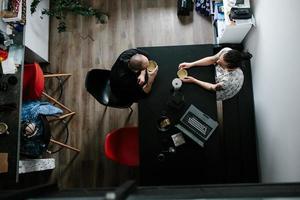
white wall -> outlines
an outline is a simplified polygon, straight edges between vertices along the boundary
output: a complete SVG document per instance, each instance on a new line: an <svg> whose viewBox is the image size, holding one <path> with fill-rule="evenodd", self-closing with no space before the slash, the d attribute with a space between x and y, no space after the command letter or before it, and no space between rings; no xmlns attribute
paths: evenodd
<svg viewBox="0 0 300 200"><path fill-rule="evenodd" d="M251 31L245 41L245 46L253 55L252 62L252 71L257 133L259 158L262 182L300 182L300 41L300 0L254 0L254 15L256 19L256 26Z"/></svg>
<svg viewBox="0 0 300 200"><path fill-rule="evenodd" d="M29 49L27 50L26 48L26 61L29 62L33 61L42 62L48 62L49 58L49 16L45 15L42 16L41 12L45 8L49 8L49 0L42 0L38 5L35 13L31 14L30 8L32 0L27 0L26 3L27 6L26 11L26 15L25 38L25 42L24 40L25 46ZM43 18L44 19L41 19L41 15Z"/></svg>

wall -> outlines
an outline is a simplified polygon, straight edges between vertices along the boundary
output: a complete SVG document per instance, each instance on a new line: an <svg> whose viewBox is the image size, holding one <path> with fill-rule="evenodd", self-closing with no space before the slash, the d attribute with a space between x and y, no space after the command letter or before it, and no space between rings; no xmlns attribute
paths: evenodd
<svg viewBox="0 0 300 200"><path fill-rule="evenodd" d="M26 5L26 18L25 35L25 39L24 43L26 47L25 58L27 62L48 62L49 60L49 49L48 45L49 41L49 16L45 15L42 16L42 10L45 8L49 8L49 0L44 0L39 3L36 9L36 13L31 14L30 8L32 0L27 0Z"/></svg>
<svg viewBox="0 0 300 200"><path fill-rule="evenodd" d="M254 13L256 20L256 27L253 28L245 40L245 46L253 55L252 62L252 69L257 135L260 169L262 182L300 182L300 97L300 81L299 77L300 71L300 66L299 62L300 58L299 44L300 28L299 24L300 14L299 10L300 6L300 1L296 0L281 1L277 0L256 0L253 2L254 8Z"/></svg>

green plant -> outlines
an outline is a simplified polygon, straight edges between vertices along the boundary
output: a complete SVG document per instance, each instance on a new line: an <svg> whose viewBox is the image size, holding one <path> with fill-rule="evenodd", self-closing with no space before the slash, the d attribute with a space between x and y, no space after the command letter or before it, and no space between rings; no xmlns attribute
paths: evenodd
<svg viewBox="0 0 300 200"><path fill-rule="evenodd" d="M66 31L66 25L65 21L67 13L71 13L80 15L85 16L95 16L97 20L97 23L102 23L102 24L107 22L108 16L106 13L100 11L89 6L85 5L78 0L50 0L50 8L48 9L43 9L42 11L42 15L46 15L55 17L59 22L57 29L58 29L58 32L62 32ZM34 0L31 4L31 15L35 12L37 7L41 0Z"/></svg>

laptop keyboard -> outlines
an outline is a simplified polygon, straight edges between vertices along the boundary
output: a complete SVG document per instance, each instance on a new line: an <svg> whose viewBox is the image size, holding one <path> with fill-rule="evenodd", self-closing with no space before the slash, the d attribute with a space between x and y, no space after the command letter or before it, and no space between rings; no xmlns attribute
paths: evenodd
<svg viewBox="0 0 300 200"><path fill-rule="evenodd" d="M182 120L182 123L191 131L195 134L201 135L201 137L206 138L207 134L210 132L211 128L203 121L193 113L192 112L188 112L184 117Z"/></svg>
<svg viewBox="0 0 300 200"><path fill-rule="evenodd" d="M196 118L192 117L190 118L188 118L188 124L192 125L195 129L199 130L201 133L205 135L206 133L207 127L203 125L203 124L198 121L197 120Z"/></svg>
<svg viewBox="0 0 300 200"><path fill-rule="evenodd" d="M188 136L197 143L201 146L204 147L204 142L207 141L210 136L216 128L218 125L218 123L205 114L194 106L192 105L191 105L181 118L179 123L175 126L181 131Z"/></svg>

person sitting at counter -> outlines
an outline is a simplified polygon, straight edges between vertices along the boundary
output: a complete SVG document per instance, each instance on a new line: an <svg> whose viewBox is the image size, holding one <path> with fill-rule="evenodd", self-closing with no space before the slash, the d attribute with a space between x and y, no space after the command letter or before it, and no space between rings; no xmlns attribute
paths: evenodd
<svg viewBox="0 0 300 200"><path fill-rule="evenodd" d="M233 97L239 92L242 87L244 80L244 76L240 66L242 66L242 61L250 59L253 56L247 52L241 52L227 47L224 48L215 55L203 58L199 60L192 62L184 62L179 65L178 69L188 69L194 67L199 67L204 66L215 65L216 71L215 77L216 83L210 83L199 80L191 76L187 76L181 80L186 83L194 83L207 90L216 91L216 95L217 101L222 101Z"/></svg>

